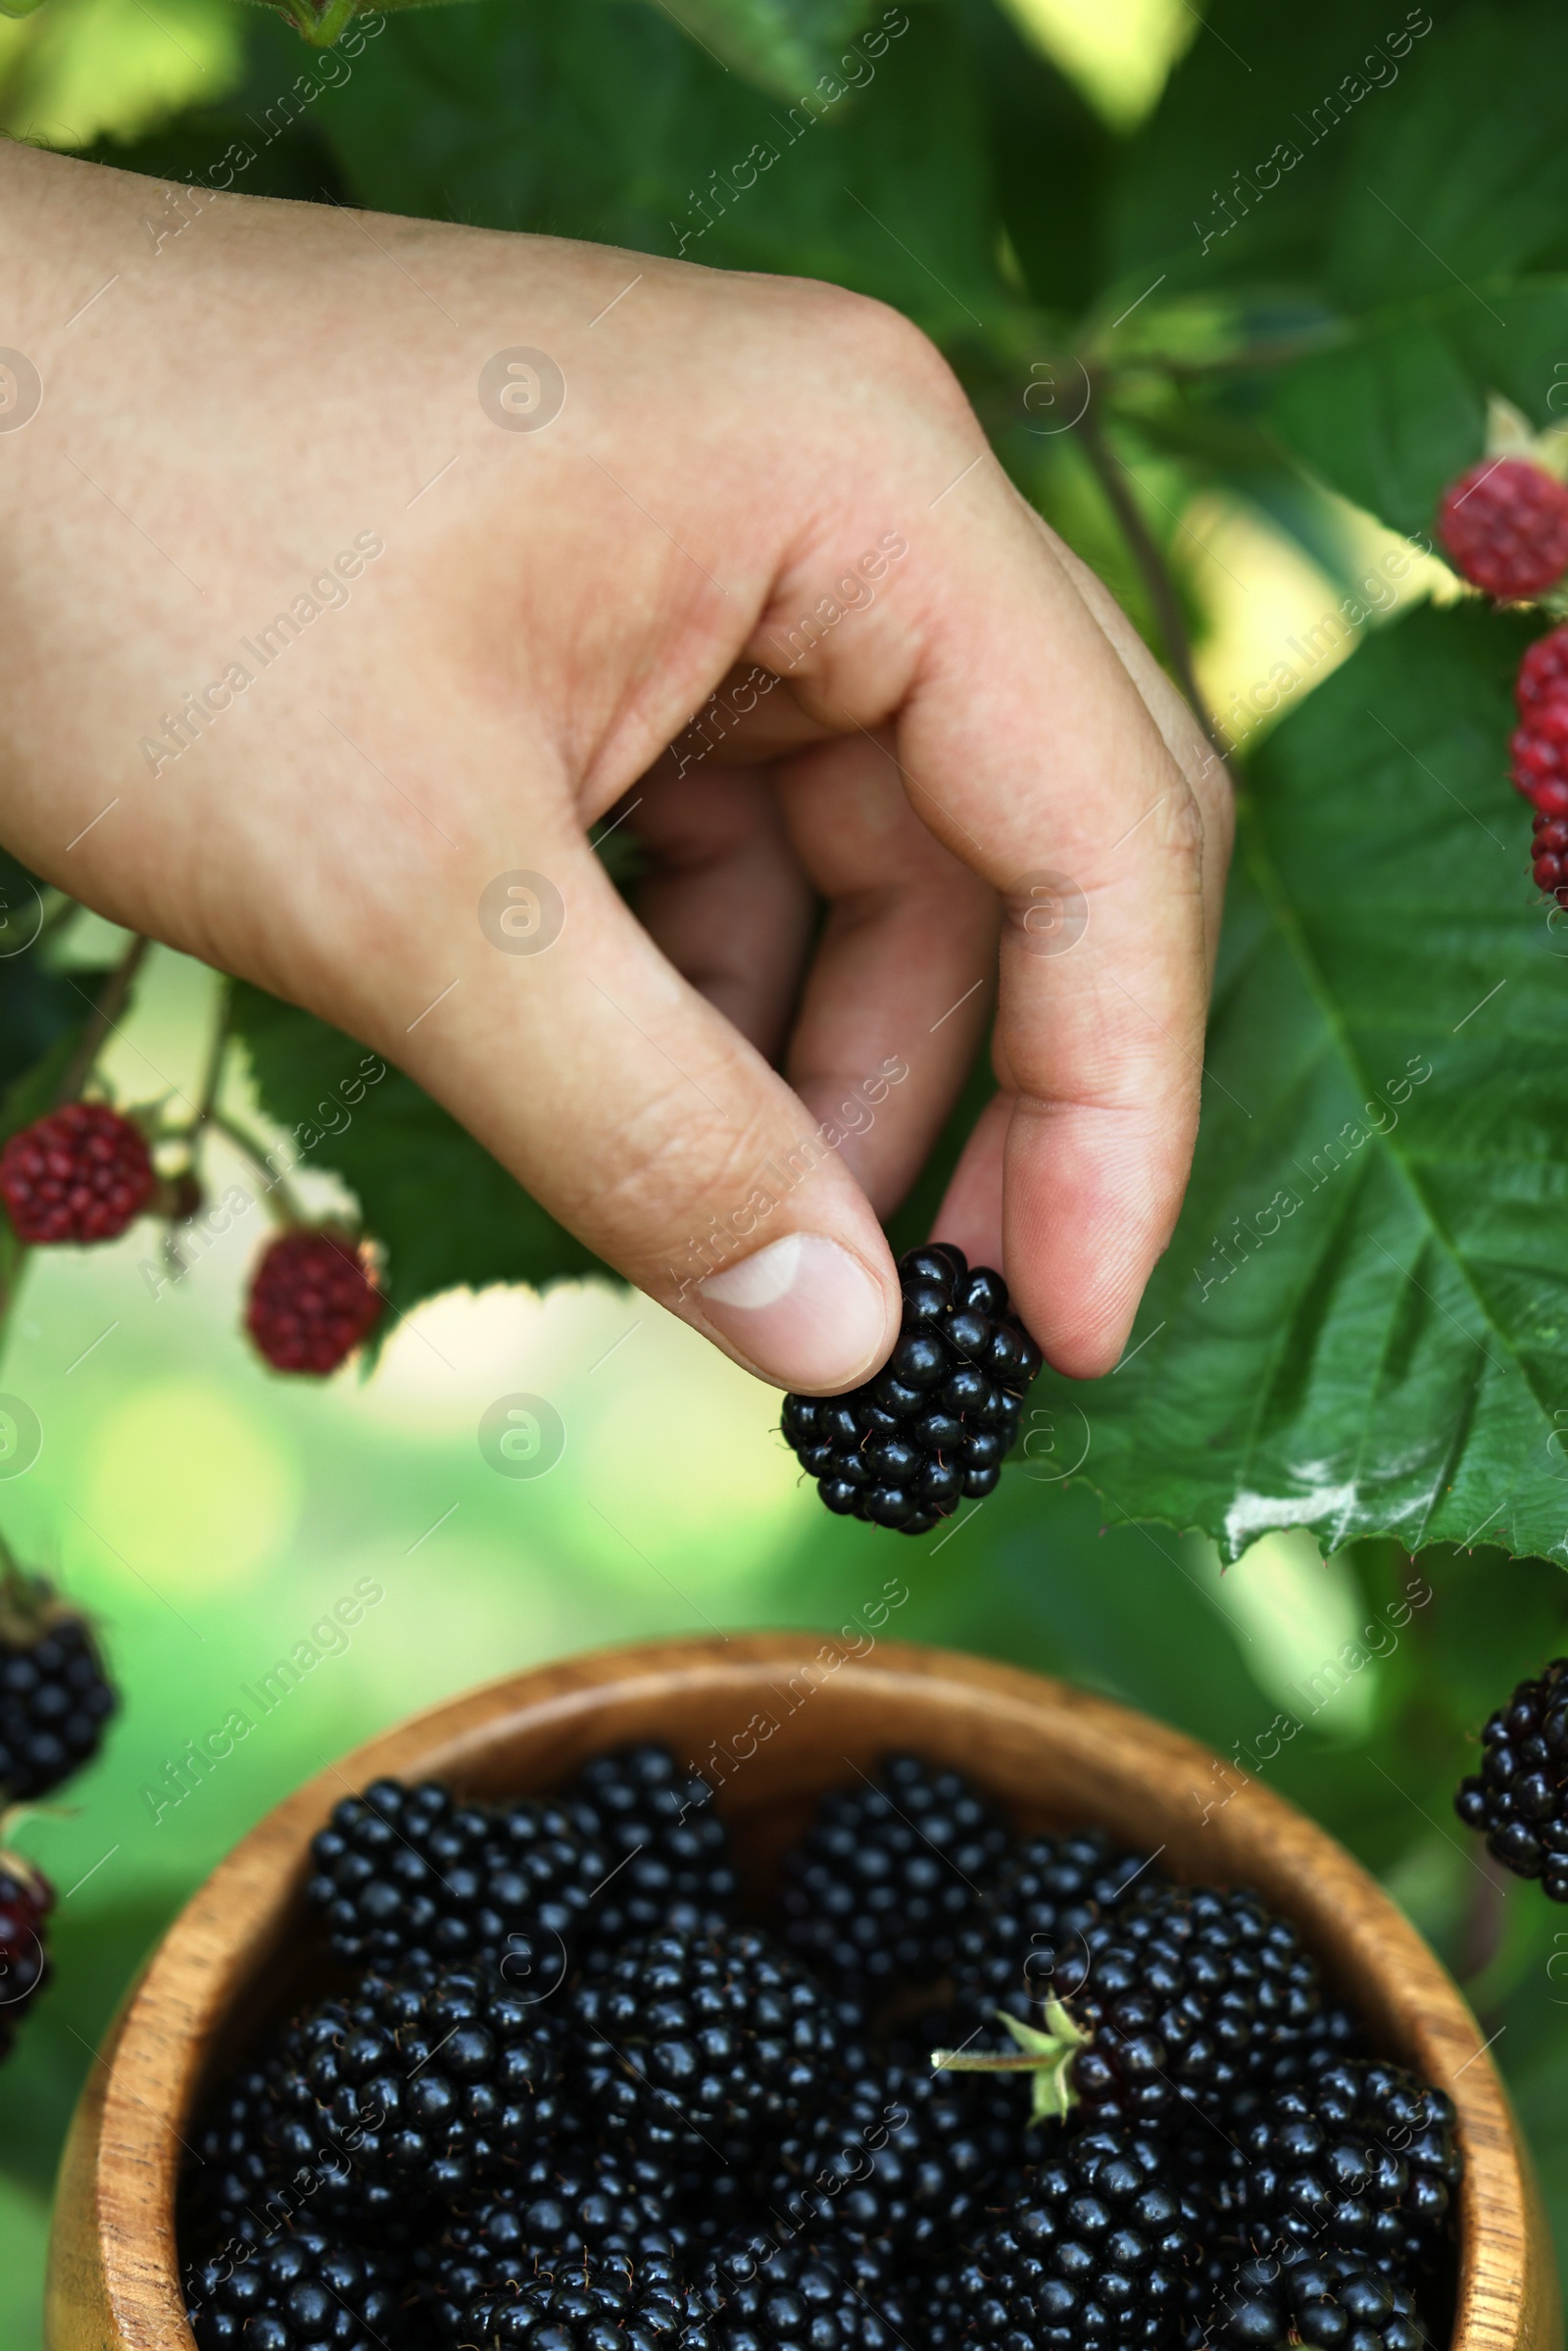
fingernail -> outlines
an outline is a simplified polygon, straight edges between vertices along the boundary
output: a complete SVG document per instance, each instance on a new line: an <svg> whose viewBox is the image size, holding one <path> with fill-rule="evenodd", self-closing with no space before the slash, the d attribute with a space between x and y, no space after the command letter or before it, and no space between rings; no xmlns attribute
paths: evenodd
<svg viewBox="0 0 1568 2351"><path fill-rule="evenodd" d="M764 1376L792 1390L834 1392L856 1384L870 1372L890 1338L889 1309L881 1287L862 1264L837 1242L816 1233L797 1232L782 1237L698 1285L707 1317Z"/></svg>

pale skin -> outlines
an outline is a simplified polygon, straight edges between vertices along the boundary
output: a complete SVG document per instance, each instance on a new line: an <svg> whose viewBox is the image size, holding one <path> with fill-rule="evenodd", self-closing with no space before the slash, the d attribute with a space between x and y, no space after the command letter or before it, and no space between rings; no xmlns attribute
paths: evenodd
<svg viewBox="0 0 1568 2351"><path fill-rule="evenodd" d="M610 249L227 196L155 251L148 181L20 147L0 147L0 335L42 378L38 413L0 441L0 839L34 870L109 917L311 1008L406 1069L605 1260L765 1380L818 1394L847 1389L881 1363L898 1330L897 1274L878 1222L911 1183L991 1023L999 1089L959 1165L935 1229L1004 1275L1050 1361L1079 1378L1111 1370L1179 1207L1196 1133L1205 1010L1232 823L1225 777L1187 708L1109 597L1010 488L946 363L895 313L819 283L718 272ZM549 353L565 381L565 403L545 430L501 430L477 396L485 362L518 345ZM551 878L565 917L547 953L498 953L476 910L494 877L522 868ZM864 1123L737 1233L759 1179L889 1060L907 1067ZM240 652L363 532L382 542L349 592L266 666ZM587 827L628 805L654 867L632 911L588 845ZM256 675L156 773L144 742L235 661ZM1025 877L1066 876L1087 923L1065 953L1037 953ZM781 681L697 758L689 717L760 665ZM890 537L906 544L852 605L833 588ZM796 662L787 644L824 598L843 611Z"/></svg>

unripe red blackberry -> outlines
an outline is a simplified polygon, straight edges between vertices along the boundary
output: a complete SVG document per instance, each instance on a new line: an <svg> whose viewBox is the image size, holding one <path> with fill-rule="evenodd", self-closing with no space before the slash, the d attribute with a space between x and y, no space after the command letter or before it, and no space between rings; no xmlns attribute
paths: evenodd
<svg viewBox="0 0 1568 2351"><path fill-rule="evenodd" d="M54 1891L46 1877L32 1865L10 1853L0 1852L0 2060L9 2053L15 2030L28 2005L47 1983L50 1971L44 1937L46 1920L55 1903Z"/></svg>
<svg viewBox="0 0 1568 2351"><path fill-rule="evenodd" d="M1515 700L1521 718L1528 719L1536 709L1550 701L1568 698L1568 624L1561 624L1529 646L1521 661L1515 683Z"/></svg>
<svg viewBox="0 0 1568 2351"><path fill-rule="evenodd" d="M1543 812L1562 814L1568 811L1568 692L1547 697L1532 707L1510 738L1511 776L1516 789Z"/></svg>
<svg viewBox="0 0 1568 2351"><path fill-rule="evenodd" d="M15 1801L40 1797L70 1778L95 1756L118 1701L105 1673L95 1640L84 1618L65 1604L44 1580L24 1574L0 1540L0 1799Z"/></svg>
<svg viewBox="0 0 1568 2351"><path fill-rule="evenodd" d="M351 1237L335 1228L297 1228L284 1233L270 1243L254 1272L245 1324L262 1356L277 1370L323 1376L334 1371L376 1326L385 1303Z"/></svg>
<svg viewBox="0 0 1568 2351"><path fill-rule="evenodd" d="M1481 1773L1463 1780L1454 1806L1465 1825L1485 1833L1492 1855L1517 1876L1542 1879L1544 1893L1554 1901L1568 1902L1568 1658L1549 1662L1539 1679L1520 1682L1507 1705L1493 1714L1482 1733L1484 1752Z"/></svg>
<svg viewBox="0 0 1568 2351"><path fill-rule="evenodd" d="M1550 815L1538 811L1533 822L1532 872L1537 886L1563 906L1568 906L1568 815Z"/></svg>
<svg viewBox="0 0 1568 2351"><path fill-rule="evenodd" d="M1568 567L1568 489L1527 460L1502 458L1483 461L1450 484L1440 506L1438 528L1448 554L1463 576L1499 601L1531 598L1550 587Z"/></svg>
<svg viewBox="0 0 1568 2351"><path fill-rule="evenodd" d="M157 1181L145 1139L137 1125L101 1102L74 1102L11 1135L0 1153L0 1194L20 1239L27 1245L89 1244L115 1239L147 1205Z"/></svg>
<svg viewBox="0 0 1568 2351"><path fill-rule="evenodd" d="M968 1499L993 1492L1017 1433L1023 1396L1042 1365L1042 1352L1011 1308L1003 1276L986 1267L969 1268L961 1249L934 1243L900 1259L903 1305L902 1333L883 1370L855 1390L830 1397L786 1396L781 1430L831 1510L913 1535L925 1533Z"/></svg>

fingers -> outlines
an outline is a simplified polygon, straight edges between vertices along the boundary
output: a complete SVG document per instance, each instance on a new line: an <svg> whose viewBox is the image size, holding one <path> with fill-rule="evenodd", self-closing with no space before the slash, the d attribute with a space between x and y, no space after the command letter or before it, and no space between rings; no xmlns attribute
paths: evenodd
<svg viewBox="0 0 1568 2351"><path fill-rule="evenodd" d="M831 907L791 1038L786 1074L814 1114L844 1131L841 1153L881 1214L890 1213L912 1183L969 1068L992 1006L999 913L995 893L938 842L914 815L887 736L858 733L778 763L777 788L800 861Z"/></svg>
<svg viewBox="0 0 1568 2351"><path fill-rule="evenodd" d="M636 909L652 939L694 988L770 1061L779 1055L799 982L812 918L812 892L790 845L776 802L760 774L718 767L674 777L666 769L646 778L629 804L623 821L653 860L635 893Z"/></svg>
<svg viewBox="0 0 1568 2351"><path fill-rule="evenodd" d="M788 1087L721 1013L679 975L633 917L580 836L532 842L529 850L558 881L565 916L542 952L501 953L485 938L467 949L444 1016L422 1021L401 1047L400 1058L555 1215L615 1268L766 1380L808 1393L837 1392L867 1376L885 1356L899 1326L899 1290L888 1247L863 1194Z"/></svg>
<svg viewBox="0 0 1568 2351"><path fill-rule="evenodd" d="M1058 555L986 455L954 453L909 540L895 627L841 628L795 684L807 710L843 723L897 708L897 751L914 813L952 855L1000 894L1004 906L997 1048L1004 1092L959 1168L944 1218L1002 1238L1002 1261L1019 1307L1054 1363L1078 1377L1103 1374L1117 1361L1148 1275L1174 1225L1196 1134L1207 984L1203 818L1192 788L1122 656ZM1185 725L1149 681L1179 749L1192 756Z"/></svg>

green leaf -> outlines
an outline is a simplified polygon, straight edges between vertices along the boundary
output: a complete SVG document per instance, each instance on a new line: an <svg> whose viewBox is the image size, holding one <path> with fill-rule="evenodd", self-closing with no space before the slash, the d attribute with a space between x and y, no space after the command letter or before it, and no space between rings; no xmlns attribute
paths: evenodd
<svg viewBox="0 0 1568 2351"><path fill-rule="evenodd" d="M841 52L869 22L875 0L683 0L676 19L682 31L728 69L732 69L761 89L789 100L814 85L819 75L833 68Z"/></svg>
<svg viewBox="0 0 1568 2351"><path fill-rule="evenodd" d="M1349 135L1348 167L1327 219L1324 288L1342 322L1336 344L1286 370L1275 393L1274 417L1282 434L1332 485L1402 530L1429 526L1444 486L1484 451L1487 394L1501 392L1540 429L1560 420L1568 399L1568 23L1554 9L1532 6L1476 11L1430 37L1404 89L1363 107Z"/></svg>
<svg viewBox="0 0 1568 2351"><path fill-rule="evenodd" d="M454 1287L521 1282L536 1287L605 1269L595 1255L550 1217L467 1133L410 1079L324 1023L243 983L235 983L231 992L232 1027L246 1045L263 1108L290 1134L292 1149L281 1163L335 1172L358 1198L367 1232L387 1250L386 1289L393 1306L404 1314L422 1298Z"/></svg>
<svg viewBox="0 0 1568 2351"><path fill-rule="evenodd" d="M896 304L939 335L968 333L1009 301L998 265L999 227L970 52L945 10L887 10L854 49L854 67L829 71L783 104L723 70L658 11L594 0L561 10L541 0L478 0L473 7L390 20L365 69L318 103L317 120L357 200L397 212L579 237L712 265L827 278Z"/></svg>
<svg viewBox="0 0 1568 2351"><path fill-rule="evenodd" d="M1148 1292L1124 1364L1088 1387L1045 1377L1039 1401L1086 1415L1091 1446L1083 1472L1115 1516L1202 1528L1234 1558L1269 1527L1309 1526L1326 1546L1384 1532L1407 1545L1479 1538L1517 1552L1568 1558L1568 1466L1557 1414L1568 1384L1568 1077L1558 1046L1568 986L1568 943L1532 899L1527 812L1505 779L1511 677L1532 623L1471 606L1422 611L1377 634L1281 724L1259 758L1246 803L1209 1038L1202 1126L1194 1177L1176 1236Z"/></svg>

